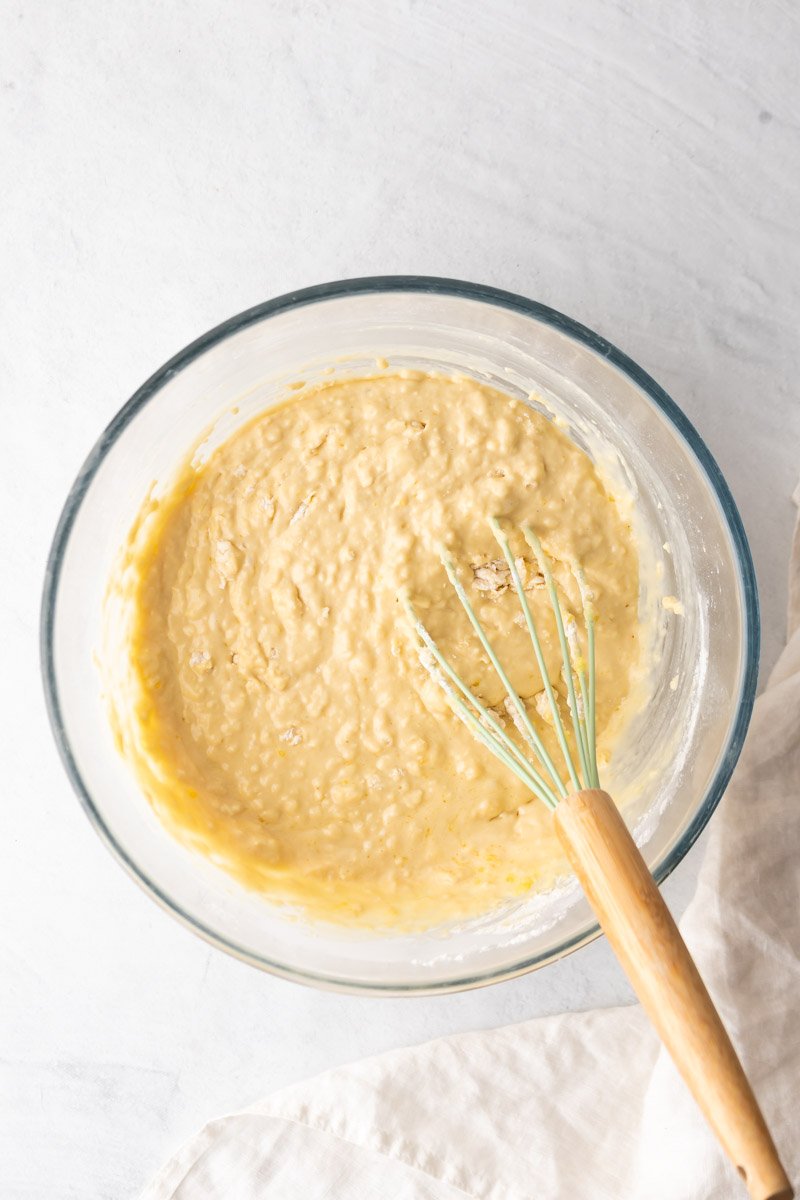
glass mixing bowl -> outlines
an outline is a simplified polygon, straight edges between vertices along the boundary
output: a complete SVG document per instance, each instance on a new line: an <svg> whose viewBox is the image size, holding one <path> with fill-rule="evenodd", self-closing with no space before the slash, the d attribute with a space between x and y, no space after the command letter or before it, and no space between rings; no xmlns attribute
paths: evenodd
<svg viewBox="0 0 800 1200"><path fill-rule="evenodd" d="M474 284L426 277L387 277L338 282L292 293L251 309L204 335L157 371L124 406L96 443L70 492L58 525L46 573L42 618L42 654L45 690L52 727L66 770L93 824L122 864L163 907L213 944L259 967L292 979L332 988L400 994L457 990L511 977L558 958L596 936L597 926L575 882L476 919L412 934L354 932L309 922L255 894L170 835L154 814L114 746L94 655L100 647L104 593L121 545L152 483L165 483L190 445L216 421L212 444L285 394L287 386L333 373L371 373L379 356L394 366L468 373L514 395L528 398L568 422L574 436L633 492L640 535L651 549L658 588L642 588L641 606L660 612L651 695L613 762L613 787L628 797L626 814L656 880L662 881L687 852L711 816L739 755L754 700L759 638L757 595L751 558L737 510L720 471L697 433L670 398L632 361L599 336L559 313L521 297ZM658 591L680 598L683 616L661 611Z"/></svg>

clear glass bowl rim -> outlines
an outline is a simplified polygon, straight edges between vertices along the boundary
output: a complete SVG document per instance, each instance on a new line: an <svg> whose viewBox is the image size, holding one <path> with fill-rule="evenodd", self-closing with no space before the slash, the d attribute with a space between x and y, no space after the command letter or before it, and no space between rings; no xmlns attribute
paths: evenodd
<svg viewBox="0 0 800 1200"><path fill-rule="evenodd" d="M97 833L125 869L155 902L209 943L254 966L290 980L344 992L394 995L454 992L513 978L556 960L596 938L600 931L594 922L550 950L486 973L469 974L434 984L357 983L290 968L256 954L217 933L183 909L137 866L109 829L82 778L66 735L56 677L53 640L56 604L64 557L76 516L104 458L140 410L157 394L163 384L210 348L251 325L295 308L354 295L397 292L438 294L473 300L518 312L557 329L609 361L632 380L668 420L695 457L718 500L734 546L744 605L744 667L734 722L719 768L681 839L653 873L658 884L663 883L699 837L724 793L743 746L756 695L760 646L759 600L753 561L740 514L719 466L693 425L669 395L633 360L593 330L542 303L487 285L436 276L389 275L334 281L290 292L247 309L200 336L164 364L131 396L103 431L79 471L61 511L45 569L40 624L41 669L48 716L58 751L72 786Z"/></svg>

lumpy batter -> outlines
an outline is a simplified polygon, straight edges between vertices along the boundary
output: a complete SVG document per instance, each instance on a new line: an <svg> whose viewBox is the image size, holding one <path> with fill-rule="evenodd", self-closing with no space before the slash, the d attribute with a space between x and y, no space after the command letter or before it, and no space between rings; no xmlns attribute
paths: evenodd
<svg viewBox="0 0 800 1200"><path fill-rule="evenodd" d="M568 610L581 612L571 565L581 563L598 612L597 731L602 761L620 727L639 657L637 552L629 523L586 455L554 424L525 404L466 378L408 373L333 381L265 412L230 437L204 464L186 466L167 496L144 511L129 545L131 695L113 699L119 739L159 814L177 832L254 887L323 919L375 925L424 925L457 915L476 914L549 883L564 870L548 811L468 733L423 665L398 594L403 587L447 656L514 733L503 706L504 692L473 636L439 560L438 544L446 543L497 651L553 752L557 753L519 604L486 518L495 514L512 530L529 521L550 556ZM512 543L543 635L549 675L560 694L565 693L550 601L520 535Z"/></svg>

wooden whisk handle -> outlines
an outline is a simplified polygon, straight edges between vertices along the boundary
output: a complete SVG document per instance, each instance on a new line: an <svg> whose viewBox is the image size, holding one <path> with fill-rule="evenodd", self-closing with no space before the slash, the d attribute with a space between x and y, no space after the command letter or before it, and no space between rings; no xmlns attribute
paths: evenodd
<svg viewBox="0 0 800 1200"><path fill-rule="evenodd" d="M603 930L659 1036L719 1140L747 1184L752 1200L791 1200L794 1194L738 1057L676 925L646 865L613 801L603 790L580 791L559 802L554 818L563 847Z"/></svg>

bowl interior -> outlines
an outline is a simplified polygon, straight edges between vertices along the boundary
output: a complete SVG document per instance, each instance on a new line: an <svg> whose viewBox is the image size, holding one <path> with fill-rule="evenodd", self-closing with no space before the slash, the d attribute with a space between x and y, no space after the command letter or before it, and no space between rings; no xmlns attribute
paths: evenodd
<svg viewBox="0 0 800 1200"><path fill-rule="evenodd" d="M456 989L507 977L560 956L596 932L588 906L573 883L484 917L411 935L354 933L312 923L255 895L167 834L113 745L95 657L101 644L103 598L121 546L150 487L164 487L186 449L206 431L209 450L254 413L284 398L288 383L315 383L325 371L346 374L374 372L376 357L386 357L392 366L467 373L556 414L634 502L646 562L640 604L643 613L655 614L649 696L614 758L611 787L626 800L626 812L646 859L660 880L675 865L705 824L738 755L753 698L757 652L757 607L750 559L736 510L712 460L691 427L652 381L601 339L548 309L488 289L431 280L352 281L283 298L234 319L191 346L152 378L119 414L94 449L66 504L49 564L43 613L44 677L54 729L72 780L100 831L131 872L173 913L217 944L261 967L324 986L396 992ZM685 612L677 616L660 608L661 595L677 596Z"/></svg>

